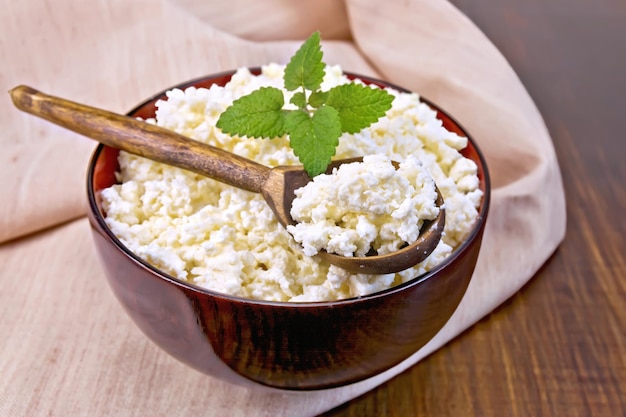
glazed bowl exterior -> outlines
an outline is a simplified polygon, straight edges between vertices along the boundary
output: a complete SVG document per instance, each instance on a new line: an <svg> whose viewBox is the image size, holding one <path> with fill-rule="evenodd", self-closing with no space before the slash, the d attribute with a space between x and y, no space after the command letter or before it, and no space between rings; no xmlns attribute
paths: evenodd
<svg viewBox="0 0 626 417"><path fill-rule="evenodd" d="M476 144L460 125L434 104L423 100L436 110L446 128L469 138L469 143L463 154L477 163L480 186L484 194L477 221L466 241L435 269L406 283L384 291L362 297L331 302L294 303L261 301L230 296L202 288L175 278L146 263L124 246L107 227L98 192L116 183L115 173L119 168L117 161L118 150L101 145L95 150L88 168L87 189L89 204L89 218L95 244L111 289L132 320L154 343L177 359L202 372L237 384L291 390L313 390L342 386L374 376L402 362L426 344L447 322L463 297L475 268L489 207L490 185L486 163ZM191 81L174 87L183 89L190 86L207 87L213 84L225 85L234 72L228 72ZM145 101L130 112L131 116L146 118L154 117L156 100L165 97L164 91ZM407 90L371 78L350 74L353 78L402 91Z"/></svg>

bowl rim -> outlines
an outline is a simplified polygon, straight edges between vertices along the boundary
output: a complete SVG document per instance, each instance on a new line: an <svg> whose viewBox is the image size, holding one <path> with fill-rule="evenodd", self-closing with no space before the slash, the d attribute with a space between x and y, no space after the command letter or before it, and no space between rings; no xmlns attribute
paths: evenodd
<svg viewBox="0 0 626 417"><path fill-rule="evenodd" d="M489 211L491 196L491 183L489 171L484 154L473 138L461 124L439 105L417 93L420 100L436 111L441 113L454 123L465 136L476 154L481 165L484 188L480 209L470 232L463 242L443 261L432 269L405 282L396 286L361 296L329 301L274 301L249 298L227 294L206 288L177 278L155 267L142 259L125 246L107 225L99 208L97 200L97 192L94 188L94 180L96 163L105 148L110 148L100 143L93 152L89 161L87 172L87 192L91 221L96 223L99 229L104 232L117 249L138 266L147 270L157 277L188 291L198 292L213 297L230 300L235 302L284 308L305 308L334 307L382 298L408 289L431 279L440 271L452 264L482 233ZM131 116L143 107L166 97L166 92L175 89L183 90L209 80L222 78L234 75L239 69L235 69L207 75L194 78L165 89L151 96L135 106L125 114ZM358 79L364 82L394 89L406 93L415 93L407 89L386 81L377 78L348 71L341 71L351 79ZM246 67L252 74L260 72L262 67Z"/></svg>

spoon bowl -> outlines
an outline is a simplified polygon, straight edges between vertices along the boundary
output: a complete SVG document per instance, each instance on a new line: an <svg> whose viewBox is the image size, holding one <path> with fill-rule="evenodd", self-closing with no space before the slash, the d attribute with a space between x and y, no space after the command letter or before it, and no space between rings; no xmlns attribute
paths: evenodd
<svg viewBox="0 0 626 417"><path fill-rule="evenodd" d="M19 86L9 91L14 105L21 110L44 119L112 147L159 162L189 170L242 189L261 194L275 214L279 222L284 226L295 224L290 212L296 189L305 186L311 179L301 166L280 166L271 168L216 147L196 141L164 128L127 116L118 114L43 93L28 86ZM393 253L360 257L347 257L322 251L318 255L325 261L354 273L383 274L398 272L418 264L431 254L441 239L445 221L445 213L442 196L437 188L438 197L436 203L440 210L437 218L425 223L417 240ZM327 172L344 163L355 162L359 159L335 160L329 167Z"/></svg>

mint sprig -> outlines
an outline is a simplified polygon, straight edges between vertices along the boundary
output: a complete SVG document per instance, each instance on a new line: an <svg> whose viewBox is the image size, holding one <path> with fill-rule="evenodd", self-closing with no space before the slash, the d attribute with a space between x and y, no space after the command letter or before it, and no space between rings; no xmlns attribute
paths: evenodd
<svg viewBox="0 0 626 417"><path fill-rule="evenodd" d="M284 110L285 98L282 90L272 87L263 87L234 101L220 116L216 126L227 134L257 138L266 138L270 139L288 134L290 139L290 146L311 178L325 172L335 154L339 141L339 137L344 133L356 133L378 121L391 107L394 96L382 89L374 88L352 82L334 87L325 92L321 90L326 66L322 60L321 39L319 32L314 32L302 45L286 65L283 78L285 89L294 92L289 102L298 108L294 110Z"/></svg>

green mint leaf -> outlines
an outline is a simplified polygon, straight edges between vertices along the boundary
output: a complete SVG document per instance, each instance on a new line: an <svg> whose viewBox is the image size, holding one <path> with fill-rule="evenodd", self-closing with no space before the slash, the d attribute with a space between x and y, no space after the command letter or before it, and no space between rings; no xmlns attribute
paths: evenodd
<svg viewBox="0 0 626 417"><path fill-rule="evenodd" d="M284 110L284 96L282 90L271 87L264 87L238 99L222 113L217 123L217 127L227 134L259 138L274 138L289 134L291 147L300 160L308 174L312 177L325 172L338 145L338 140L342 133L356 133L376 122L391 108L394 96L382 89L351 83L335 87L328 91L320 91L325 74L326 64L322 62L321 37L320 32L314 32L302 45L286 65L283 78L285 89L295 92L289 102L299 110Z"/></svg>
<svg viewBox="0 0 626 417"><path fill-rule="evenodd" d="M379 88L375 88L353 83L349 83L333 87L329 92L326 105L335 108L338 112L341 122L341 127L343 132L352 133L357 133L379 120L391 107L394 96Z"/></svg>
<svg viewBox="0 0 626 417"><path fill-rule="evenodd" d="M306 96L304 92L296 92L292 97L290 101L290 103L295 105L296 106L301 109L304 109L306 106Z"/></svg>
<svg viewBox="0 0 626 417"><path fill-rule="evenodd" d="M315 111L312 116L306 111L299 110L290 112L286 117L286 127L290 136L290 144L295 154L299 159L308 175L312 177L325 172L335 153L339 138L342 132L338 111L331 107L323 106Z"/></svg>
<svg viewBox="0 0 626 417"><path fill-rule="evenodd" d="M232 105L225 110L220 116L216 125L219 128L226 134L259 138L273 138L282 136L286 134L285 123L285 116L286 112L282 110L284 103L284 99L283 92L279 89L272 87L263 87L255 91L234 101Z"/></svg>
<svg viewBox="0 0 626 417"><path fill-rule="evenodd" d="M328 96L328 92L324 91L315 91L310 95L309 100L309 104L313 107L317 108L320 107L326 103Z"/></svg>
<svg viewBox="0 0 626 417"><path fill-rule="evenodd" d="M284 73L284 85L287 90L292 91L302 88L313 91L319 89L325 74L325 65L322 61L323 54L321 48L321 36L319 31L312 34L302 45L294 55L286 66Z"/></svg>

